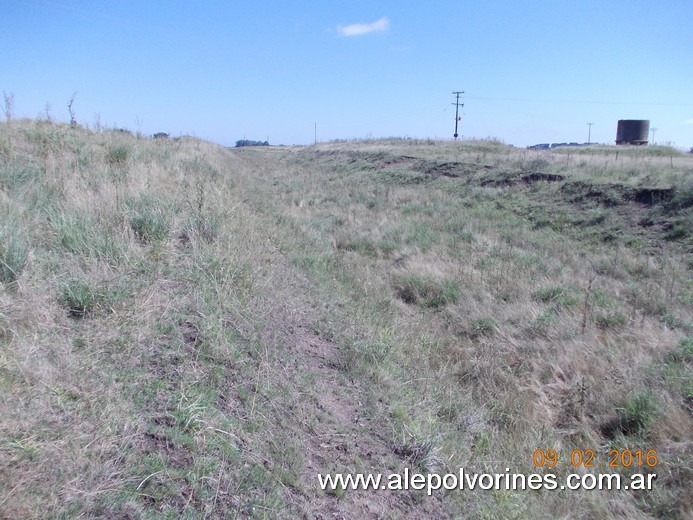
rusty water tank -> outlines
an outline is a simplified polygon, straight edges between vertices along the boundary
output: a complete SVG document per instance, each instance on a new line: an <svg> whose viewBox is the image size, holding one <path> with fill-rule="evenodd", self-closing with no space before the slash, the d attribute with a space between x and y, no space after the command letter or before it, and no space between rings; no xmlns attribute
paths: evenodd
<svg viewBox="0 0 693 520"><path fill-rule="evenodd" d="M650 120L619 120L617 129L616 144L618 145L622 144L643 145L648 144L648 139L650 123Z"/></svg>

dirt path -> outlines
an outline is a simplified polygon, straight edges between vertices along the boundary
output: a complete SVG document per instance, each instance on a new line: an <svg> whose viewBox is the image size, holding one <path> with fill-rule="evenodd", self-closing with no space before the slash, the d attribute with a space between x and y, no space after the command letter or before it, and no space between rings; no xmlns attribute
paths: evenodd
<svg viewBox="0 0 693 520"><path fill-rule="evenodd" d="M284 366L280 368L287 387L296 389L300 394L299 405L290 411L289 427L299 436L304 455L301 476L303 495L296 501L310 513L309 518L445 518L450 516L439 497L430 498L404 491L348 491L336 494L320 491L318 483L318 473L335 472L369 472L385 474L404 471L407 461L395 453L389 416L384 416L370 400L368 389L369 382L357 379L344 368L344 339L326 337L321 331L320 317L342 322L349 319L340 308L316 309L316 301L320 301L320 290L317 284L292 263L270 236L267 242L272 260L271 282L273 298L272 323L263 333L265 342L284 344ZM267 203L270 192L263 194L251 188L246 201L256 212L275 205ZM247 169L255 171L266 165L267 157L248 154L242 157ZM294 237L287 235L283 239L290 242Z"/></svg>

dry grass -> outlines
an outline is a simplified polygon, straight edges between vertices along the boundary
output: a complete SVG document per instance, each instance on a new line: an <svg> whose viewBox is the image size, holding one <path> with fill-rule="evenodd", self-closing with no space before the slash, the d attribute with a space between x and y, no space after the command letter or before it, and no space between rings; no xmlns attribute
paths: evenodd
<svg viewBox="0 0 693 520"><path fill-rule="evenodd" d="M0 517L80 516L133 517L167 516L254 517L452 517L462 510L480 518L571 517L684 517L690 513L691 339L690 176L693 158L658 150L595 148L572 153L516 150L493 141L453 143L402 140L327 144L304 148L225 149L190 138L152 140L116 132L95 133L39 121L13 121L0 126L0 253L7 268L0 284L0 481ZM430 499L414 492L324 494L317 489L317 471L447 471L531 472L535 449L593 449L604 463L611 448L658 450L657 485L653 492L440 493ZM561 182L523 177L536 172L563 176Z"/></svg>

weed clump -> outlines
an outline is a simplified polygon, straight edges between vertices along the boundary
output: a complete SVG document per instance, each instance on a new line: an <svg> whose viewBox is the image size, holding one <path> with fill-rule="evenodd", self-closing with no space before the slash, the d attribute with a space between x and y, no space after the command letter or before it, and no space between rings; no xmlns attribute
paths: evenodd
<svg viewBox="0 0 693 520"><path fill-rule="evenodd" d="M427 277L412 273L394 277L392 284L399 298L406 303L419 305L430 308L440 308L450 303L456 303L460 297L460 289L457 281L448 279L442 280L437 280L431 277Z"/></svg>

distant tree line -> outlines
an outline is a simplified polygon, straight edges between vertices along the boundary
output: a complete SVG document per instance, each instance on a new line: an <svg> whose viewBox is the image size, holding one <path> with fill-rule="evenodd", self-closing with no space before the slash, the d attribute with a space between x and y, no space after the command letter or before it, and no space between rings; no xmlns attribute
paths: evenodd
<svg viewBox="0 0 693 520"><path fill-rule="evenodd" d="M247 140L243 139L245 140L240 140L236 141L236 147L251 146L269 146L269 142L267 141L261 141Z"/></svg>
<svg viewBox="0 0 693 520"><path fill-rule="evenodd" d="M552 149L560 147L574 147L591 146L587 143L577 143L575 142L567 143L544 143L533 145L527 147L528 149L539 150L545 150ZM595 142L590 144L596 144Z"/></svg>

